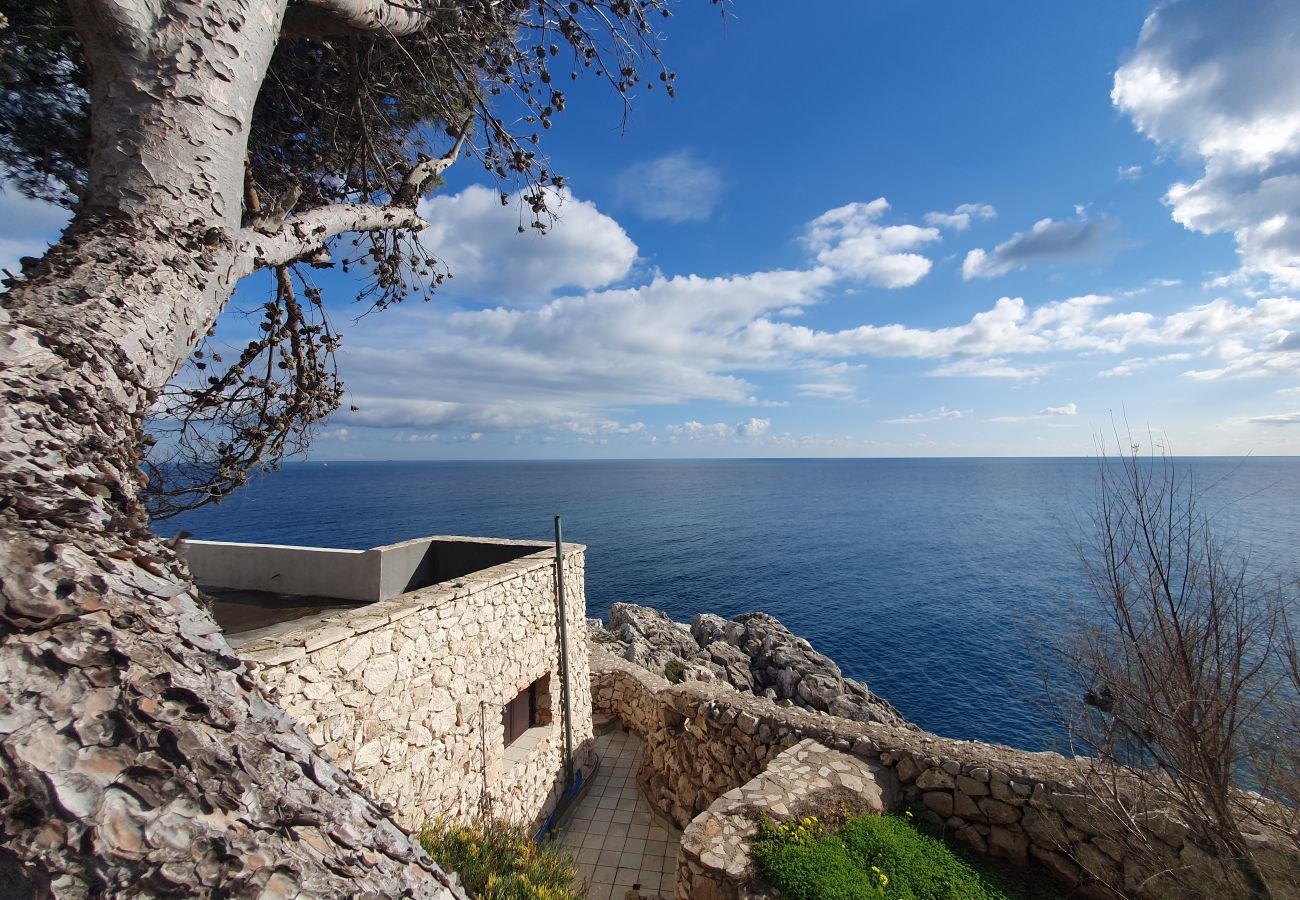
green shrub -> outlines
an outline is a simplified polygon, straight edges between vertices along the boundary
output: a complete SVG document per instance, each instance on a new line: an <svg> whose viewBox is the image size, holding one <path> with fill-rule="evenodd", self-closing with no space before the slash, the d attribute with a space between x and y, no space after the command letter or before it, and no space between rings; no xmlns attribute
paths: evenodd
<svg viewBox="0 0 1300 900"><path fill-rule="evenodd" d="M686 666L684 662L677 659L672 659L665 666L664 675L670 682L675 684L680 683L684 680Z"/></svg>
<svg viewBox="0 0 1300 900"><path fill-rule="evenodd" d="M906 814L899 816L863 816L846 818L839 834L824 834L814 817L775 825L760 815L759 836L751 851L766 877L788 900L865 900L877 898L898 898L902 900L1027 900L1055 895L1038 889L1025 890L993 872L985 872L962 860L940 840L918 832Z"/></svg>
<svg viewBox="0 0 1300 900"><path fill-rule="evenodd" d="M475 897L484 900L581 900L587 896L585 890L574 886L576 872L571 858L558 852L552 845L535 843L521 828L493 820L466 826L435 821L422 829L419 836L420 844L440 865L457 873L463 886Z"/></svg>

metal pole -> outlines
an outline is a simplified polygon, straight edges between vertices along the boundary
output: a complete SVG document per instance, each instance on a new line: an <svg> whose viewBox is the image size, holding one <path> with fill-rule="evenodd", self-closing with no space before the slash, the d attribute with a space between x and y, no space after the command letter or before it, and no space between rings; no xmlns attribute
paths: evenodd
<svg viewBox="0 0 1300 900"><path fill-rule="evenodd" d="M561 529L561 517L557 514L554 518L555 530L556 580L557 590L560 645L561 679L564 710L564 727L566 750L565 764L566 780L566 790L573 786L574 780L572 719L570 691L570 675L565 594L564 562Z"/></svg>

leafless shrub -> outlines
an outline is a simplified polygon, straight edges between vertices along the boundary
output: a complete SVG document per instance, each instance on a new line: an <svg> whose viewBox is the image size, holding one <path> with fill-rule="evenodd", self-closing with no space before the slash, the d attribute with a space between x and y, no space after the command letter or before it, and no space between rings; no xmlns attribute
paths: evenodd
<svg viewBox="0 0 1300 900"><path fill-rule="evenodd" d="M1216 532L1190 469L1177 463L1154 439L1146 453L1131 440L1113 456L1100 446L1096 504L1080 554L1096 604L1076 610L1054 643L1060 675L1048 682L1050 701L1076 754L1096 757L1101 762L1084 784L1101 832L1122 843L1128 866L1080 864L1122 895L1267 898L1286 895L1297 872L1297 765L1300 760L1300 691L1293 620L1296 593L1281 582L1251 578L1248 558Z"/></svg>

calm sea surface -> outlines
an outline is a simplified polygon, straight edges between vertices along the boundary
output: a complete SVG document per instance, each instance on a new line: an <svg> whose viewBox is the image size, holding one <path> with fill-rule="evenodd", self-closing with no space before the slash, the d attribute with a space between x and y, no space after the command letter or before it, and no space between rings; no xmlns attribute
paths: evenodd
<svg viewBox="0 0 1300 900"><path fill-rule="evenodd" d="M565 539L587 544L587 595L590 616L603 616L613 601L654 605L681 621L706 610L728 617L754 609L771 612L924 728L949 736L1040 748L1052 741L1051 728L1037 706L1039 676L1024 652L1028 621L1052 622L1064 605L1088 596L1075 549L1093 504L1098 463L1083 459L946 459L942 460L792 460L302 463L256 480L224 503L160 524L165 534L183 527L199 538L361 549L434 533L550 540L553 514L564 516ZM1206 492L1203 507L1249 552L1254 575L1300 576L1300 458L1197 459L1180 463Z"/></svg>

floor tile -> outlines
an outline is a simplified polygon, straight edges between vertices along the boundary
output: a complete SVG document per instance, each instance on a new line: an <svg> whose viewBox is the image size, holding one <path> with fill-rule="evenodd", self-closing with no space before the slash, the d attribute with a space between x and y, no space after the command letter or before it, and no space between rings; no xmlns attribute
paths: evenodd
<svg viewBox="0 0 1300 900"><path fill-rule="evenodd" d="M601 759L600 770L579 803L560 838L564 851L574 854L579 870L590 885L589 896L595 900L624 900L624 895L635 883L642 886L636 890L647 897L672 898L678 835L660 827L639 798L635 776L640 762L641 742L633 735L618 730L599 736L596 746Z"/></svg>

